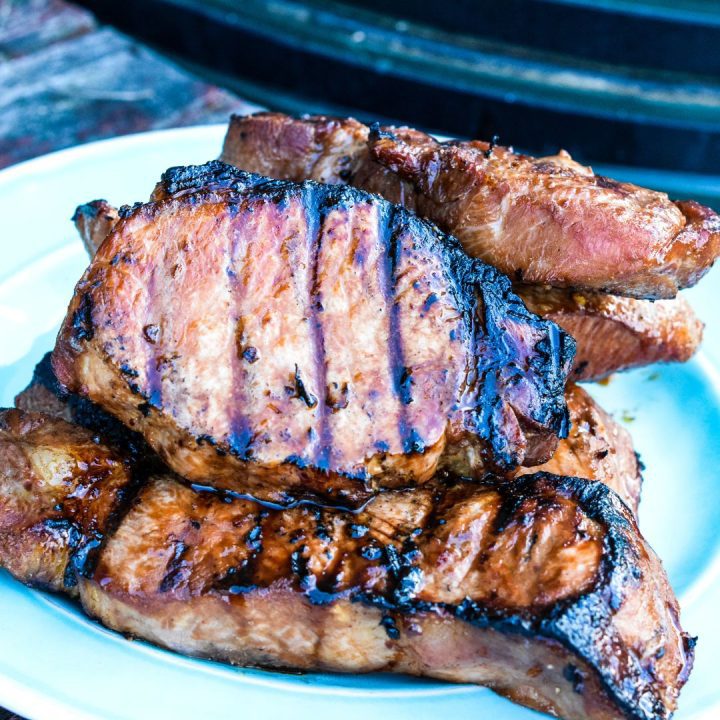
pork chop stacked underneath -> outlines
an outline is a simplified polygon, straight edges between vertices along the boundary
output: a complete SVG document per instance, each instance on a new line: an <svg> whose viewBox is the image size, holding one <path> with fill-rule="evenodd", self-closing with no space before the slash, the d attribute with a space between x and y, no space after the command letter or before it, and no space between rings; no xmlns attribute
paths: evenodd
<svg viewBox="0 0 720 720"><path fill-rule="evenodd" d="M490 468L506 471L547 461L568 424L563 390L572 359L573 341L554 324L529 313L501 273L464 253L455 240L401 208L352 188L268 180L218 163L168 171L152 202L125 209L100 247L75 292L52 358L59 381L72 391L84 395L141 433L168 465L187 479L285 504L306 497L336 504L360 504L379 489L421 484L443 469L478 478Z"/></svg>
<svg viewBox="0 0 720 720"><path fill-rule="evenodd" d="M659 361L685 361L694 354L702 337L702 326L687 303L674 297L679 289L696 283L720 254L720 218L713 211L694 202L671 202L667 195L595 175L592 170L573 161L567 153L537 159L513 153L511 149L483 142L438 142L423 133L407 128L370 128L350 118L309 117L293 118L275 112L231 119L221 158L232 165L272 177L354 185L399 203L437 223L443 230L458 237L467 252L502 270L518 283L517 291L532 310L554 320L579 340L574 377L578 380L597 379L615 371Z"/></svg>
<svg viewBox="0 0 720 720"><path fill-rule="evenodd" d="M251 501L214 492L196 492L168 473L144 477L127 457L101 443L93 433L45 415L14 410L0 412L0 562L23 582L78 596L86 611L113 629L137 635L180 652L242 664L351 672L390 671L484 684L524 705L574 720L664 720L670 717L692 664L694 641L679 629L677 604L658 559L642 538L629 509L602 483L538 473L511 482L490 477L481 482L435 480L421 488L388 491L374 498L360 513L305 507L273 511Z"/></svg>

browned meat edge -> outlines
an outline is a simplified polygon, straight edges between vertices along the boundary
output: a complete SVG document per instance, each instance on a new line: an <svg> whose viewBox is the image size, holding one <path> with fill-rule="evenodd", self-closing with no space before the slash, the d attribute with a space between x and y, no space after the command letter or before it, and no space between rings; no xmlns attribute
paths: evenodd
<svg viewBox="0 0 720 720"><path fill-rule="evenodd" d="M574 337L577 346L572 375L577 382L602 379L615 372L648 365L658 362L686 362L695 354L702 340L704 326L682 294L673 299L650 301L599 293L582 293L552 288L515 284L514 289L531 311L554 321Z"/></svg>

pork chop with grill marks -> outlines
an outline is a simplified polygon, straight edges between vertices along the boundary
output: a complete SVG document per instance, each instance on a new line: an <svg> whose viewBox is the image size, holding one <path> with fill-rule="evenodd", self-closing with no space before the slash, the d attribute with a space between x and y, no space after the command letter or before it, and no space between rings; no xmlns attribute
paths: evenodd
<svg viewBox="0 0 720 720"><path fill-rule="evenodd" d="M680 295L672 299L648 301L595 292L582 292L514 282L513 289L532 312L555 322L573 336L577 347L571 376L576 381L589 381L603 378L615 372L659 362L685 362L693 356L701 343L704 327L685 298ZM101 199L78 207L73 219L91 258L118 218L117 210ZM168 192L162 182L156 189L152 199L159 200Z"/></svg>
<svg viewBox="0 0 720 720"><path fill-rule="evenodd" d="M57 377L68 389L87 397L142 434L168 465L185 478L284 504L305 496L342 504L361 503L380 488L419 484L432 477L439 467L477 477L491 467L507 470L519 464L528 466L547 460L568 428L563 386L572 360L573 341L554 324L532 315L512 292L509 281L494 269L465 255L455 241L401 208L349 187L271 181L216 162L201 167L172 169L153 202L124 210L76 289L52 358Z"/></svg>
<svg viewBox="0 0 720 720"><path fill-rule="evenodd" d="M536 159L488 142L438 142L424 133L406 128L370 128L354 120L319 116L296 119L275 112L231 119L221 158L236 167L274 177L351 184L397 202L437 223L443 230L459 238L468 254L481 258L512 277L525 282L644 298L671 298L682 288L694 285L720 255L720 217L710 209L692 201L672 202L666 194L602 177L572 160L567 153Z"/></svg>
<svg viewBox="0 0 720 720"><path fill-rule="evenodd" d="M603 484L541 473L509 483L488 478L483 483L437 479L417 489L389 491L372 499L360 513L306 507L278 510L215 492L196 492L168 475L150 477L131 504L133 478L115 451L99 446L91 434L58 419L12 411L0 412L0 562L23 581L77 594L85 610L108 626L181 652L244 665L344 672L391 671L486 685L515 701L572 720L667 720L676 707L678 694L691 669L694 641L680 628L678 607L659 560L642 538L628 508ZM88 446L97 460L82 464Z"/></svg>

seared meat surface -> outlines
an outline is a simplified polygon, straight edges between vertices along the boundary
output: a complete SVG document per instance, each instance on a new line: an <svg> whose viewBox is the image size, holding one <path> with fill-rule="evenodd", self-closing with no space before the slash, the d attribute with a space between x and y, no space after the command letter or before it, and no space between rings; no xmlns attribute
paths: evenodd
<svg viewBox="0 0 720 720"><path fill-rule="evenodd" d="M595 292L588 293L514 282L513 289L532 312L555 322L573 336L577 343L572 378L577 381L597 380L619 371L659 362L684 362L690 359L698 349L703 333L703 325L685 298L680 295L672 299L654 301L642 300ZM75 214L76 225L91 258L118 218L117 210L103 201L95 201L78 207ZM166 187L161 183L157 187L153 197L159 201L166 193ZM101 207L103 212L93 212L93 207Z"/></svg>
<svg viewBox="0 0 720 720"><path fill-rule="evenodd" d="M354 120L319 116L296 119L275 112L231 119L221 159L242 169L280 178L351 184L405 205L458 238L469 255L481 258L519 281L587 291L600 291L640 298L672 298L681 288L694 285L720 255L720 216L693 201L673 202L665 194L602 177L573 161L567 153L538 159L514 153L510 149L483 142L438 142L421 132L405 128L369 128Z"/></svg>
<svg viewBox="0 0 720 720"><path fill-rule="evenodd" d="M552 458L538 467L520 469L516 474L521 475L543 471L562 476L578 477L601 481L617 493L637 517L642 484L642 478L640 464L629 432L600 407L586 391L577 385L569 384L566 391L566 399L570 417L570 430L568 436L560 441Z"/></svg>
<svg viewBox="0 0 720 720"><path fill-rule="evenodd" d="M477 477L491 467L507 470L548 460L568 423L563 391L573 352L573 341L555 325L528 312L504 276L482 262L469 259L454 240L403 209L351 188L266 180L216 162L195 168L177 168L167 173L154 201L124 210L77 287L52 358L57 377L66 388L87 397L141 433L167 464L187 479L281 503L308 497L344 505L362 503L377 489L421 484L442 468Z"/></svg>
<svg viewBox="0 0 720 720"><path fill-rule="evenodd" d="M618 371L659 362L686 362L695 354L702 340L704 326L682 294L670 300L647 301L600 293L584 293L545 287L517 284L513 287L530 311L555 322L573 336L577 344L572 376L575 381L597 380Z"/></svg>
<svg viewBox="0 0 720 720"><path fill-rule="evenodd" d="M77 207L72 219L89 255L92 257L119 218L117 209L104 200L100 199L81 205Z"/></svg>
<svg viewBox="0 0 720 720"><path fill-rule="evenodd" d="M112 524L115 514L124 503L134 484L129 460L123 454L104 445L88 430L47 415L12 409L0 411L0 564L27 584L74 594L76 590L74 561L86 556L97 547L101 536Z"/></svg>
<svg viewBox="0 0 720 720"><path fill-rule="evenodd" d="M181 652L240 664L347 672L392 671L487 685L517 702L573 720L669 719L692 664L694 641L679 628L679 610L659 560L641 537L630 511L603 484L539 473L510 483L489 478L480 483L437 478L420 489L389 491L373 499L360 513L307 507L277 510L218 492L196 492L168 475L150 477L131 504L132 480L111 450L98 447L91 434L57 419L7 410L0 417L0 562L21 580L77 592L86 611L109 626ZM89 445L102 458L90 468L75 462ZM64 522L75 531L47 536ZM77 493L79 484L95 491Z"/></svg>

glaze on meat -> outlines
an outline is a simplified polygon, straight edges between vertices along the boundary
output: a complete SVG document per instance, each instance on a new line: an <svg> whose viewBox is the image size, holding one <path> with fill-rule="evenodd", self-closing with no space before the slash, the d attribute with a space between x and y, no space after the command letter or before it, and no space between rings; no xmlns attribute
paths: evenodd
<svg viewBox="0 0 720 720"><path fill-rule="evenodd" d="M135 480L115 451L100 446L90 433L53 418L13 410L0 413L0 563L22 581L78 594L85 611L108 626L184 653L243 665L342 672L392 671L488 686L521 704L571 720L668 720L692 666L694 640L680 628L678 607L659 560L642 538L629 509L602 483L538 473L515 480L472 482L441 476L419 489L390 491L375 497L359 514L307 506L278 510L219 492L197 492L166 474L144 480L131 503ZM89 446L97 460L90 466L79 463Z"/></svg>

